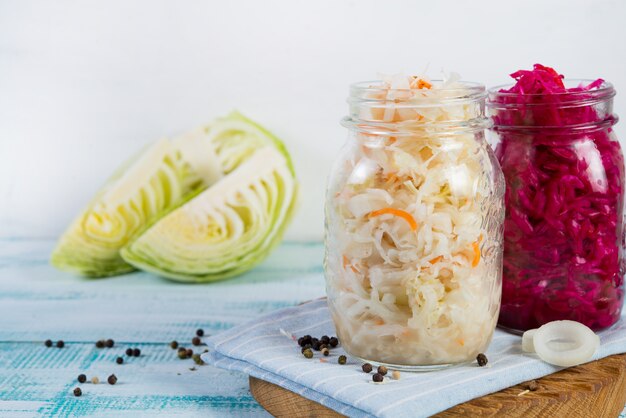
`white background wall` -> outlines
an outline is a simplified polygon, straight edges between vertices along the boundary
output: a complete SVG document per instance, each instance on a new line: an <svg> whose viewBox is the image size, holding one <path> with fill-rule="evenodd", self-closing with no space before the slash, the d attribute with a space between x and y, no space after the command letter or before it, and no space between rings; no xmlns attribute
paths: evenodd
<svg viewBox="0 0 626 418"><path fill-rule="evenodd" d="M294 157L303 186L302 207L288 235L292 239L318 239L322 237L324 183L333 157L346 136L338 121L346 112L347 84L376 77L377 72L422 72L427 65L434 76L442 69L459 71L464 78L492 85L508 82L507 74L538 62L555 67L567 76L575 78L604 77L617 87L616 111L626 115L626 1L539 0L525 1L330 1L174 1L134 0L80 1L0 1L0 236L56 237L121 160L151 140L185 131L236 108L263 124L285 140ZM622 140L626 139L626 120L616 128Z"/></svg>

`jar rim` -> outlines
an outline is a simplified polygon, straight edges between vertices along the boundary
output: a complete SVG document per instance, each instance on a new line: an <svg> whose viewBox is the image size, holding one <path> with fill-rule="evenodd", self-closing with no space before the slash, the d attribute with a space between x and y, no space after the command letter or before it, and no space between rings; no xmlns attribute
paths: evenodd
<svg viewBox="0 0 626 418"><path fill-rule="evenodd" d="M595 122L591 122L558 126L544 125L500 125L492 122L489 128L490 129L497 132L506 131L521 133L533 134L538 132L561 136L576 135L583 133L591 132L609 129L619 121L619 117L616 115L611 115L613 116Z"/></svg>
<svg viewBox="0 0 626 418"><path fill-rule="evenodd" d="M399 122L386 122L366 121L356 120L346 115L341 121L341 125L346 128L363 133L378 136L413 136L415 130L429 129L431 135L445 136L448 135L454 135L460 132L477 132L493 127L492 121L486 117L475 118L464 121L455 121L421 124L413 121Z"/></svg>
<svg viewBox="0 0 626 418"><path fill-rule="evenodd" d="M461 88L457 87L453 88L437 88L436 91L446 93L448 97L443 97L415 96L411 96L411 103L413 106L418 105L420 101L427 101L435 99L439 102L446 103L460 101L469 101L482 99L487 96L485 85L476 82L464 81L458 81L457 84L462 84ZM376 93L383 93L396 92L407 93L405 92L424 93L432 90L429 89L420 89L416 88L404 89L393 89L382 87L383 80L372 80L352 83L349 88L350 94L348 100L349 103L358 102L387 102L391 101L386 97L380 100L372 95ZM444 80L438 79L428 80L433 84L443 84ZM432 106L432 102L428 102L428 106ZM408 100L400 100L400 102L405 102Z"/></svg>
<svg viewBox="0 0 626 418"><path fill-rule="evenodd" d="M501 105L501 103L495 103L491 101L495 98L515 98L520 97L535 98L544 96L557 97L561 100L569 99L565 101L588 100L605 100L614 97L616 93L612 83L602 80L602 84L598 87L587 90L559 92L555 93L523 93L500 91L509 89L515 85L515 83L511 83L495 86L488 89L487 92L489 98L488 105L494 104ZM564 79L563 82L567 88L574 88L593 83L596 80L586 79ZM524 107L533 103L523 103Z"/></svg>

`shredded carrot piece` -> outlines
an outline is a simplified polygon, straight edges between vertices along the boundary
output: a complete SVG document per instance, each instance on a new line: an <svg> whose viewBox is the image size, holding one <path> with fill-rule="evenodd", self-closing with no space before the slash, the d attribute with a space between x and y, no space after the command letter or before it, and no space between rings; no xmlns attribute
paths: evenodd
<svg viewBox="0 0 626 418"><path fill-rule="evenodd" d="M429 261L431 264L435 264L440 261L443 260L443 256L439 255L441 256L438 256Z"/></svg>
<svg viewBox="0 0 626 418"><path fill-rule="evenodd" d="M479 263L480 262L481 254L479 244L480 240L473 243L472 244L474 255L472 262L472 267L476 267Z"/></svg>
<svg viewBox="0 0 626 418"><path fill-rule="evenodd" d="M460 338L456 341L460 344L458 345L464 346L464 339Z"/></svg>
<svg viewBox="0 0 626 418"><path fill-rule="evenodd" d="M371 220L371 218L386 214L391 214L391 215L400 217L406 221L414 232L417 228L417 223L411 214L405 211L399 209L391 208L385 208L370 212L368 216Z"/></svg>
<svg viewBox="0 0 626 418"><path fill-rule="evenodd" d="M355 273L359 273L359 271L355 266L350 264L350 260L344 255L343 256L343 268L345 269L349 266L351 270Z"/></svg>
<svg viewBox="0 0 626 418"><path fill-rule="evenodd" d="M396 142L396 138L394 137L390 137L388 141L388 142L390 145L395 143Z"/></svg>
<svg viewBox="0 0 626 418"><path fill-rule="evenodd" d="M383 325L385 324L384 320L380 319L379 318L376 322L376 325Z"/></svg>
<svg viewBox="0 0 626 418"><path fill-rule="evenodd" d="M422 88L430 89L432 88L432 84L420 78L418 78L414 76L412 82L411 81L410 86L411 88L424 89Z"/></svg>
<svg viewBox="0 0 626 418"><path fill-rule="evenodd" d="M384 177L386 178L386 182L391 183L396 182L394 181L398 180L398 176L394 173L389 173Z"/></svg>
<svg viewBox="0 0 626 418"><path fill-rule="evenodd" d="M432 84L424 80L420 79L418 81L417 88L419 89L426 88L426 89L430 89L432 88Z"/></svg>

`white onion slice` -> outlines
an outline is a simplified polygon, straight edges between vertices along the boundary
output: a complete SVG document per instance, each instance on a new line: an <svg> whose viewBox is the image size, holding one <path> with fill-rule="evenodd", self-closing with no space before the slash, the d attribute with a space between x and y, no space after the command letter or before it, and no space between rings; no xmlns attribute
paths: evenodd
<svg viewBox="0 0 626 418"><path fill-rule="evenodd" d="M600 343L599 337L588 327L576 321L563 320L561 321L552 321L542 326L535 332L532 340L535 351L541 359L548 363L559 366L565 367L569 367L584 363L592 358Z"/></svg>
<svg viewBox="0 0 626 418"><path fill-rule="evenodd" d="M534 343L534 336L537 330L538 329L531 329L524 332L522 338L522 351L526 352L533 353L535 352Z"/></svg>

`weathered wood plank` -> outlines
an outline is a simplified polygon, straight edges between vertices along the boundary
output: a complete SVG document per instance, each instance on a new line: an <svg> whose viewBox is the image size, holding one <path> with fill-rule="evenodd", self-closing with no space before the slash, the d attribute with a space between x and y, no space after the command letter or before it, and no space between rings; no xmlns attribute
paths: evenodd
<svg viewBox="0 0 626 418"><path fill-rule="evenodd" d="M47 257L54 242L43 240L1 240L0 245L0 416L28 417L33 416L61 417L68 416L138 416L268 416L248 392L246 376L206 366L196 367L192 360L180 360L167 343L174 339L191 347L190 340L197 328L203 328L207 334L215 333L269 311L321 296L324 290L321 268L321 244L288 243L279 248L269 260L250 273L229 281L199 285L181 285L144 273L137 273L111 279L85 280L55 270L48 266ZM75 398L71 391L77 385L76 376L81 372L104 381L113 372L120 378L116 386L83 384L83 397ZM117 345L111 349L97 349L93 343L100 338L113 338ZM43 347L45 338L65 340L67 346L62 349ZM123 353L129 345L143 350L141 358L128 358ZM117 366L115 358L121 354L127 362Z"/></svg>
<svg viewBox="0 0 626 418"><path fill-rule="evenodd" d="M93 341L104 337L136 342L165 342L191 335L200 326L208 333L219 332L256 315L321 296L325 289L320 269L321 245L293 244L282 246L268 261L252 272L232 280L208 284L187 285L170 282L146 273L136 273L109 279L87 280L56 271L47 265L46 258L51 242L35 242L33 251L27 242L17 241L10 244L0 241L0 341L36 341L48 338L62 338L69 341ZM6 250L9 256L1 256Z"/></svg>

